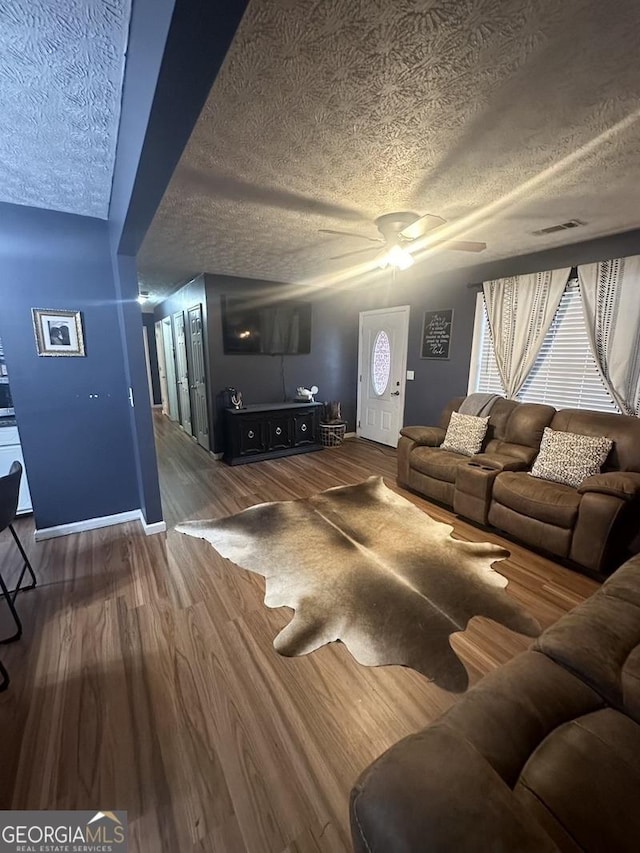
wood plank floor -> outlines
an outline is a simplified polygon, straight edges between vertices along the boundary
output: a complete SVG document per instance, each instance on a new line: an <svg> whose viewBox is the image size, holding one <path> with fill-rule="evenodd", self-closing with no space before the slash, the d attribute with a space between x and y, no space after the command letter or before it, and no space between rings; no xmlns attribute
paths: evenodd
<svg viewBox="0 0 640 853"><path fill-rule="evenodd" d="M18 527L41 580L39 588L18 599L26 634L19 643L0 647L0 656L12 673L11 689L0 697L0 808L128 809L132 851L139 853L206 851L221 853L336 853L349 850L348 793L359 772L389 745L433 720L456 699L415 672L399 667L365 668L356 663L341 644L332 644L304 658L285 659L273 651L271 641L291 615L287 609L270 610L263 605L263 580L220 559L207 543L172 532L177 520L218 517L262 501L300 497L379 473L395 489L396 451L354 439L322 452L232 468L214 461L175 426L157 414L157 442L167 534L146 537L134 523L33 544L31 519L20 520ZM546 626L595 590L595 582L463 522L413 495L413 503L452 524L458 537L504 544L512 554L499 568L509 578L509 591ZM451 641L467 666L472 683L526 647L529 640L485 619L477 618ZM6 575L16 562L6 533L0 539L0 562Z"/></svg>

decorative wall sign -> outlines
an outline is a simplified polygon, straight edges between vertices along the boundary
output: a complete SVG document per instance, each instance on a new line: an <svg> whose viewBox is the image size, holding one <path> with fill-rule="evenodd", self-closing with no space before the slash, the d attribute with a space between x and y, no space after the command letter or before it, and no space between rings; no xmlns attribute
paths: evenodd
<svg viewBox="0 0 640 853"><path fill-rule="evenodd" d="M442 310L425 312L423 324L421 358L428 359L447 360L450 356L450 351L453 317L453 309Z"/></svg>
<svg viewBox="0 0 640 853"><path fill-rule="evenodd" d="M38 356L85 356L85 350L81 316L81 312L55 309L32 309L33 322Z"/></svg>

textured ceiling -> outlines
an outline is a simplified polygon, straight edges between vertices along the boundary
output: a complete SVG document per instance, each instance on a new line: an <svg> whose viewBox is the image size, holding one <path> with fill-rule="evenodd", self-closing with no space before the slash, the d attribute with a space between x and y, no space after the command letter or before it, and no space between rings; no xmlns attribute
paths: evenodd
<svg viewBox="0 0 640 853"><path fill-rule="evenodd" d="M621 0L613 6L594 0L252 0L143 246L139 260L142 282L157 291L201 271L297 282L335 274L349 266L349 260L331 261L329 256L365 247L364 241L318 233L319 228L343 228L376 237L371 218L386 212L403 209L436 214L458 223L457 233L489 244L482 256L443 251L429 257L430 271L444 270L640 227L640 141L639 126L640 64L636 60L640 10L637 0ZM532 236L534 230L574 218L586 221L586 227L552 236Z"/></svg>
<svg viewBox="0 0 640 853"><path fill-rule="evenodd" d="M120 111L120 104L131 0L11 0L0 4L0 108L2 116L0 135L0 201L106 218L108 214Z"/></svg>

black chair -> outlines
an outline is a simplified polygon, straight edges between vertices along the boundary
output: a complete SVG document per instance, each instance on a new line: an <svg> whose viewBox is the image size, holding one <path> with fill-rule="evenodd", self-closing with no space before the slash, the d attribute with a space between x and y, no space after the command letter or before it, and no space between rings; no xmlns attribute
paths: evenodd
<svg viewBox="0 0 640 853"><path fill-rule="evenodd" d="M13 589L9 591L0 571L0 597L5 599L15 623L16 627L15 633L8 637L0 640L1 645L18 640L22 635L22 623L15 607L15 600L18 592L33 589L37 583L35 575L27 556L13 527L13 523L17 512L20 483L23 469L19 461L14 461L8 474L0 478L0 534L8 527L24 562L18 581ZM8 676L3 667L0 671L3 681L0 681L0 689L8 683ZM26 586L21 586L27 571L32 581Z"/></svg>

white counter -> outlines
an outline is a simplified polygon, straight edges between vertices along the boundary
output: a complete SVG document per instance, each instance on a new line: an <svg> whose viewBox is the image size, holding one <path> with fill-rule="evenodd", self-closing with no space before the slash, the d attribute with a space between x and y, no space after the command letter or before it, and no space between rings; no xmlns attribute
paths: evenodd
<svg viewBox="0 0 640 853"><path fill-rule="evenodd" d="M9 472L11 465L14 461L19 461L23 467L18 506L18 514L20 514L32 511L32 503L28 485L24 460L21 447L19 434L17 426L8 426L6 427L0 427L0 476L3 476Z"/></svg>

